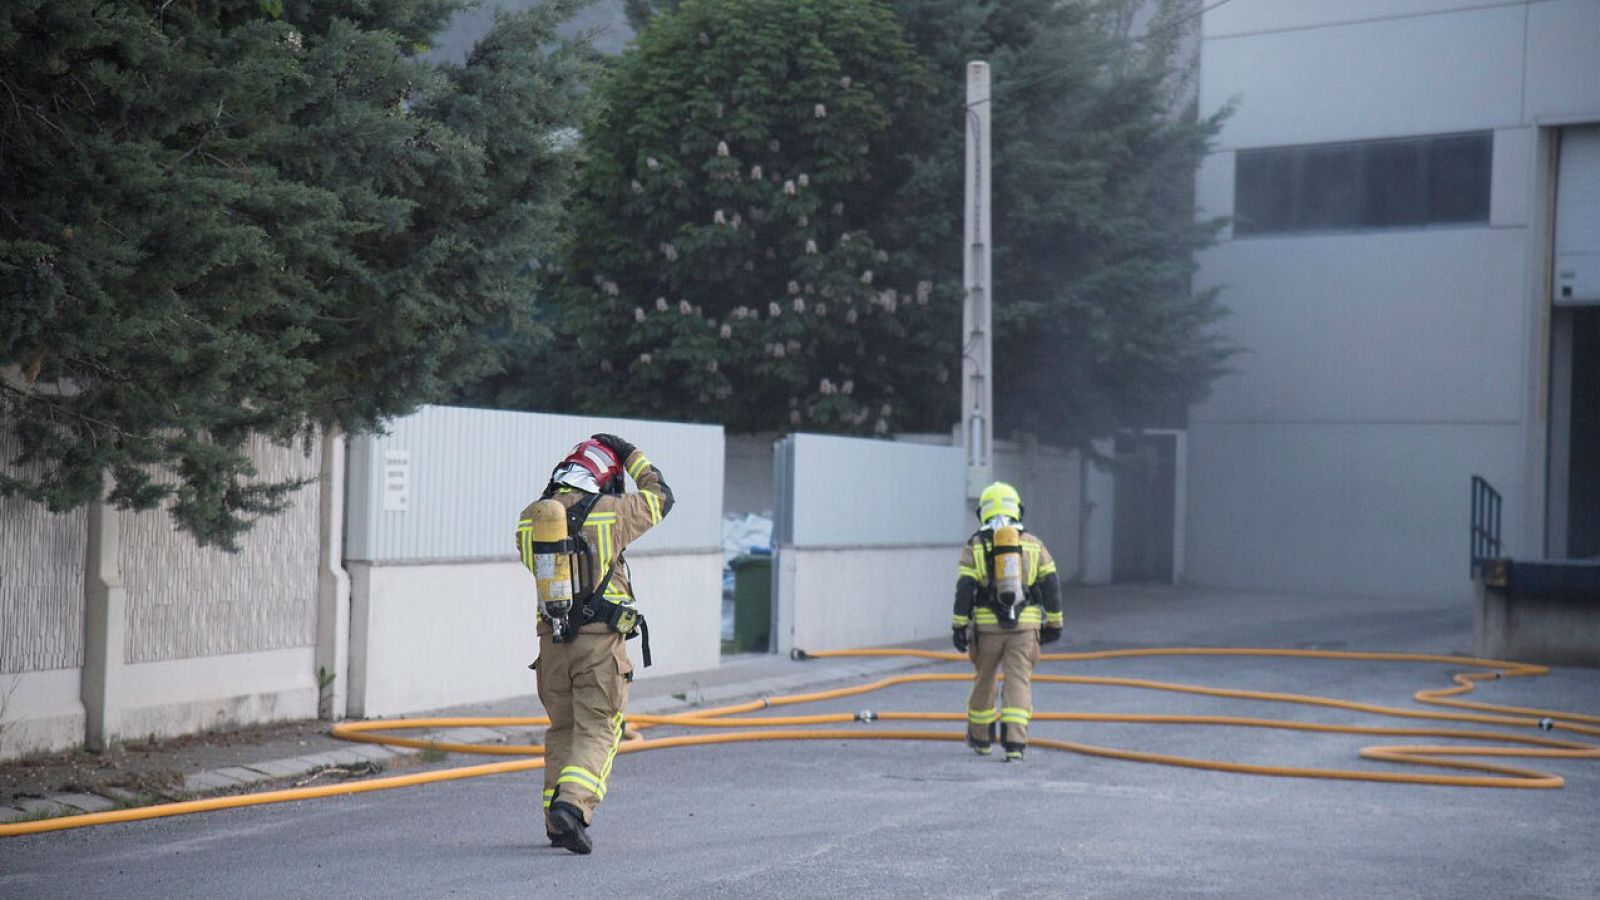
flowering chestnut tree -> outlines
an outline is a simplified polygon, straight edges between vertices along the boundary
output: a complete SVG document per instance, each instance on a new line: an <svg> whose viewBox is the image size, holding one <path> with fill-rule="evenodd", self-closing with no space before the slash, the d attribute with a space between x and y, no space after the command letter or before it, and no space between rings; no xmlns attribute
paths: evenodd
<svg viewBox="0 0 1600 900"><path fill-rule="evenodd" d="M929 82L889 6L876 0L689 0L645 29L601 90L596 118L584 131L582 180L570 211L570 242L549 318L565 345L558 362L571 404L594 411L721 422L735 429L804 428L879 433L952 418L960 298L882 234L883 217L914 168L906 155L915 140L897 131L897 111L925 103Z"/></svg>

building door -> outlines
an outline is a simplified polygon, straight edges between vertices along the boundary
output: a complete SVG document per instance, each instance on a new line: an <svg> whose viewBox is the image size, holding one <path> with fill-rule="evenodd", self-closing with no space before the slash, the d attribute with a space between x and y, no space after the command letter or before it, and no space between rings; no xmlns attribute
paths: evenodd
<svg viewBox="0 0 1600 900"><path fill-rule="evenodd" d="M1557 170L1550 356L1547 488L1546 555L1555 558L1600 557L1600 126L1593 125L1561 129Z"/></svg>
<svg viewBox="0 0 1600 900"><path fill-rule="evenodd" d="M1181 515L1184 433L1175 431L1148 432L1116 438L1115 451L1112 577L1114 582L1147 582L1176 583L1181 576Z"/></svg>
<svg viewBox="0 0 1600 900"><path fill-rule="evenodd" d="M1552 359L1547 538L1547 555L1554 558L1600 557L1600 306L1557 308L1552 318Z"/></svg>

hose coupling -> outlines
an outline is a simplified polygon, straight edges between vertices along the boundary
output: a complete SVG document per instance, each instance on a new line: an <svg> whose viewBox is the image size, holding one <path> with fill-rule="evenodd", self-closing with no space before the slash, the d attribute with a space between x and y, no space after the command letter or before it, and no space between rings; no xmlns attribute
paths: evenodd
<svg viewBox="0 0 1600 900"><path fill-rule="evenodd" d="M1554 726L1553 718L1545 717L1540 719L1538 726L1541 730L1548 731L1552 730Z"/></svg>
<svg viewBox="0 0 1600 900"><path fill-rule="evenodd" d="M879 717L875 712L869 709L859 710L855 715L855 721L862 722L875 722Z"/></svg>
<svg viewBox="0 0 1600 900"><path fill-rule="evenodd" d="M792 661L804 661L812 658L803 649L797 648L793 648L790 654Z"/></svg>

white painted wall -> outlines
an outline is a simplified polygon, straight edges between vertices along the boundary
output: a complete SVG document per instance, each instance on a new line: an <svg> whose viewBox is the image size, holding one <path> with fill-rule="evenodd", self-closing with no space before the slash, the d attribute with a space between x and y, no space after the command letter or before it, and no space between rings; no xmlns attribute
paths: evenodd
<svg viewBox="0 0 1600 900"><path fill-rule="evenodd" d="M964 495L965 467L963 450L954 447L797 433L787 440L794 441L794 500L790 541L800 547L920 546L951 542L959 545L970 529L963 530L971 520Z"/></svg>
<svg viewBox="0 0 1600 900"><path fill-rule="evenodd" d="M349 560L399 562L511 558L516 555L513 535L520 510L543 491L552 470L576 444L595 433L614 433L640 447L661 470L677 498L673 512L644 539L651 550L708 550L720 546L724 444L721 426L431 406L389 424L388 433L351 439L346 555ZM409 488L405 510L387 509L384 503L385 460L392 454L405 454Z"/></svg>
<svg viewBox="0 0 1600 900"><path fill-rule="evenodd" d="M527 667L538 655L533 580L518 561L399 565L350 564L352 621L349 709L353 716L382 717L529 695L535 692L535 676ZM720 551L706 553L628 554L637 599L651 629L653 665L645 670L637 640L627 643L639 679L717 667L720 649Z"/></svg>
<svg viewBox="0 0 1600 900"><path fill-rule="evenodd" d="M127 665L120 670L120 697L122 704L122 735L127 739L175 736L275 721L314 718L317 714L317 689L312 646L258 652L174 659Z"/></svg>
<svg viewBox="0 0 1600 900"><path fill-rule="evenodd" d="M1231 0L1204 16L1203 33L1205 38L1259 34L1264 32L1320 28L1433 14L1475 10L1487 6L1519 6L1518 0L1387 0L1252 0Z"/></svg>
<svg viewBox="0 0 1600 900"><path fill-rule="evenodd" d="M1522 432L1518 425L1209 423L1192 422L1187 565L1190 580L1201 585L1320 594L1460 598L1468 593L1469 478L1481 473L1506 494L1504 534L1517 534Z"/></svg>
<svg viewBox="0 0 1600 900"><path fill-rule="evenodd" d="M996 479L1008 482L1018 489L1025 507L1027 529L1044 542L1057 564L1062 582L1066 582L1081 578L1083 568L1079 559L1083 522L1083 469L1079 453L1039 445L1034 442L995 441L994 468ZM964 509L968 534L979 525L974 510Z"/></svg>
<svg viewBox="0 0 1600 900"><path fill-rule="evenodd" d="M971 514L966 511L964 454L960 448L930 444L799 434L788 436L782 450L791 465L788 528L781 510L775 534L776 650L782 653L796 647L808 650L871 646L932 638L948 631L956 567Z"/></svg>
<svg viewBox="0 0 1600 900"><path fill-rule="evenodd" d="M781 653L792 647L815 650L882 646L936 637L949 631L960 543L929 546L871 550L784 548L784 565L792 566L792 639L779 647Z"/></svg>
<svg viewBox="0 0 1600 900"><path fill-rule="evenodd" d="M73 748L84 743L85 714L80 695L81 668L0 673L0 761L27 755Z"/></svg>
<svg viewBox="0 0 1600 900"><path fill-rule="evenodd" d="M1193 418L1207 422L1511 422L1521 420L1521 307L1526 259L1522 230L1463 228L1234 240L1207 253L1203 259L1203 283L1228 285L1229 334L1249 351L1232 362L1236 373L1221 380Z"/></svg>
<svg viewBox="0 0 1600 900"><path fill-rule="evenodd" d="M672 512L626 553L637 598L651 629L653 666L645 670L635 642L629 644L639 679L717 666L720 652L721 530L724 441L721 426L711 426L430 406L393 424L388 434L352 440L346 565L350 579L349 710L353 716L386 716L529 695L536 685L528 666L537 654L533 579L516 558L513 538L517 514L544 488L550 471L576 443L597 432L612 432L636 444L661 468L677 499ZM407 454L411 493L404 511L384 509L384 460L396 451Z"/></svg>
<svg viewBox="0 0 1600 900"><path fill-rule="evenodd" d="M1249 32L1241 36L1212 35L1209 23L1202 43L1200 108L1209 112L1236 98L1239 107L1219 138L1221 150L1440 133L1522 125L1522 77L1525 11L1521 5L1473 6L1435 15L1369 19L1324 27ZM1281 21L1266 8L1297 5L1258 0L1252 4L1231 3L1212 14L1242 19L1253 10L1263 23ZM1373 5L1397 9L1414 4L1366 0ZM1342 7L1346 4L1318 3L1322 7Z"/></svg>
<svg viewBox="0 0 1600 900"><path fill-rule="evenodd" d="M1573 122L1600 122L1600 4L1593 0L1548 0L1529 4L1527 11L1527 22L1524 121L1529 124L1567 124Z"/></svg>
<svg viewBox="0 0 1600 900"><path fill-rule="evenodd" d="M1220 285L1231 314L1221 328L1247 351L1191 415L1187 558L1188 580L1210 586L1461 598L1467 588L1468 479L1482 473L1505 495L1503 534L1510 553L1539 554L1543 482L1544 289L1547 141L1537 126L1600 117L1600 3L1590 0L1484 3L1473 0L1234 0L1204 16L1200 105L1207 111L1231 100L1239 106L1196 178L1198 217L1232 214L1236 149L1484 130L1495 131L1489 225L1230 239L1202 256L1196 286Z"/></svg>
<svg viewBox="0 0 1600 900"><path fill-rule="evenodd" d="M1461 228L1235 240L1206 253L1201 270L1207 283L1228 284L1229 332L1248 351L1191 417L1188 577L1205 585L1402 595L1456 596L1466 580L1467 487L1471 474L1483 474L1505 495L1504 533L1515 553L1525 484L1523 457L1526 229Z"/></svg>

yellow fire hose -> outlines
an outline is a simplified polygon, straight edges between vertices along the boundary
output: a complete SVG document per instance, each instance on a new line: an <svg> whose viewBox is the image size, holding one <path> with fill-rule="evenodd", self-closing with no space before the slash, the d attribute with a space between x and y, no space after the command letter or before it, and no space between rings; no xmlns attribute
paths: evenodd
<svg viewBox="0 0 1600 900"><path fill-rule="evenodd" d="M1332 733L1495 742L1499 745L1396 745L1368 747L1359 752L1363 758L1479 773L1467 775L1330 769L1249 764L1119 749L1041 737L1030 737L1029 745L1100 757L1243 774L1472 787L1560 788L1565 780L1549 773L1462 757L1600 759L1600 744L1499 731L1343 725L1263 718L1205 715L1039 712L1034 721L1227 726ZM1445 712L1392 707L1309 695L1218 688L1132 678L1035 673L1035 682L1126 687L1247 700L1317 706L1391 717L1540 729L1600 738L1600 716L1459 700L1482 680L1545 675L1549 669L1539 665L1447 655L1242 648L1163 648L1042 654L1041 661L1071 662L1147 656L1249 656L1449 664L1485 670L1452 675L1453 687L1416 691L1416 702L1475 712ZM419 728L547 726L546 717L476 718L459 717L346 722L332 725L331 735L347 740L450 752L523 757L516 760L343 783L214 798L0 825L1 837L414 786L443 781L543 768L543 745L475 745L401 737L387 732ZM966 722L965 713L870 712L746 717L745 713L856 696L903 684L971 681L966 673L923 673L892 676L860 685L810 693L780 696L677 715L629 715L630 725L746 729L623 741L618 752L629 753L668 748L776 740L906 740L963 741L965 731L820 729L813 726L875 721ZM838 650L796 654L800 657L913 657L939 661L966 660L962 654L923 650Z"/></svg>

